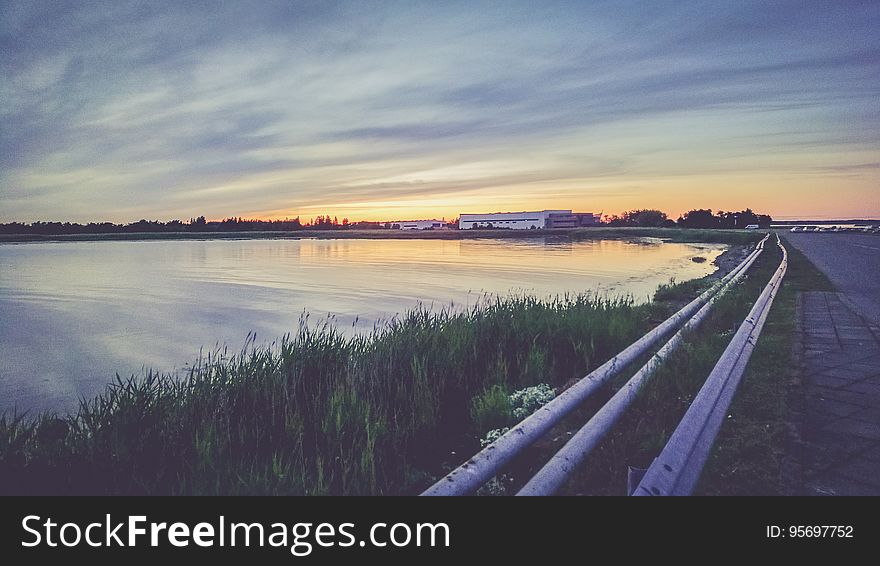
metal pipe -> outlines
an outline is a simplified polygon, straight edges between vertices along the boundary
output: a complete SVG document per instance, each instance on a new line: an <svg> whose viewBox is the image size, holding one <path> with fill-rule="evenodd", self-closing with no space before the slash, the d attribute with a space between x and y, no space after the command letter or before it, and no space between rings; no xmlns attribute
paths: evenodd
<svg viewBox="0 0 880 566"><path fill-rule="evenodd" d="M701 307L723 286L761 253L768 234L738 266L710 288L666 320L594 370L489 445L424 491L421 496L434 496L466 495L475 491L492 477L506 464L525 448L537 440L605 383L630 363L645 353L658 341L669 333Z"/></svg>
<svg viewBox="0 0 880 566"><path fill-rule="evenodd" d="M779 266L719 360L664 448L652 464L632 495L690 495L695 487L743 374L787 269L787 253L777 235L777 245L781 248L783 256Z"/></svg>
<svg viewBox="0 0 880 566"><path fill-rule="evenodd" d="M709 314L714 303L734 284L742 278L757 256L750 258L748 263L723 285L697 313L682 326L669 341L654 354L593 416L518 492L517 496L532 496L551 495L559 490L572 473L607 434L635 399L643 386L653 375L656 370L677 348L684 340L685 336L699 325Z"/></svg>

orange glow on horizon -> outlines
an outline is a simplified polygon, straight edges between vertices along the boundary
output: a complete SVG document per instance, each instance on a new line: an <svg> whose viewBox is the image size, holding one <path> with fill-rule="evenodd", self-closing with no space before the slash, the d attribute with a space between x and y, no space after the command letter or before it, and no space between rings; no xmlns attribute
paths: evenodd
<svg viewBox="0 0 880 566"><path fill-rule="evenodd" d="M595 184L583 183L592 190L579 191L564 187L543 189L529 194L520 187L512 187L503 197L490 194L424 196L394 200L348 202L339 201L299 208L255 212L250 216L267 220L293 219L298 216L305 224L320 215L336 216L339 220L381 222L401 220L434 219L453 220L463 213L495 212L556 209L571 209L576 212L602 213L609 216L636 209L659 209L674 220L689 210L703 208L728 211L750 208L756 212L769 214L777 219L795 218L832 219L880 218L880 197L876 188L880 183L851 182L839 184L838 190L828 190L828 179L812 178L803 179L768 176L762 179L743 175L738 177L696 177L667 178L640 182L637 187L619 185L615 183ZM840 199L836 196L843 193L857 198ZM590 193L596 192L598 197L591 198Z"/></svg>

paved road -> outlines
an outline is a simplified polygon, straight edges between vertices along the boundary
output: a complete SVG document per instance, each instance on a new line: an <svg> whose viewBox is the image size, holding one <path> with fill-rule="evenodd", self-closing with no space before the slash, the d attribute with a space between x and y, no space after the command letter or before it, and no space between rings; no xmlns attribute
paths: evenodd
<svg viewBox="0 0 880 566"><path fill-rule="evenodd" d="M795 247L807 256L815 266L824 272L860 315L868 319L872 324L880 325L880 235L845 233L783 233L784 237Z"/></svg>

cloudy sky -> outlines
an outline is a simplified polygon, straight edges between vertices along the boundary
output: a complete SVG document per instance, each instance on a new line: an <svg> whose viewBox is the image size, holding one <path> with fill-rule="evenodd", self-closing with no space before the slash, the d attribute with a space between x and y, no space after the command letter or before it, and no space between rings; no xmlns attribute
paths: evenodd
<svg viewBox="0 0 880 566"><path fill-rule="evenodd" d="M760 1L420 2L123 2L4 2L0 6L0 220L128 221L146 218L313 216L326 213L358 219L453 217L462 212L556 208L612 213L638 207L657 207L674 216L690 208L737 209L749 206L777 217L880 217L880 2L847 0Z"/></svg>

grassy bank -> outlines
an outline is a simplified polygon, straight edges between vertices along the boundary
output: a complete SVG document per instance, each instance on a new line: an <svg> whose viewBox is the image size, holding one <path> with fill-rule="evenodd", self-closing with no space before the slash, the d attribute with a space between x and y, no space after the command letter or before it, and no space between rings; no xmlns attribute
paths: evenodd
<svg viewBox="0 0 880 566"><path fill-rule="evenodd" d="M43 415L35 420L6 416L0 420L0 489L14 493L167 493L374 494L407 493L441 472L443 464L478 448L478 431L471 414L472 399L497 384L508 390L543 381L558 385L600 363L639 336L661 316L656 307L581 295L544 303L528 297L506 298L463 314L415 312L367 337L345 337L331 327L301 329L274 348L249 348L238 356L213 355L182 377L150 375L144 379L120 381L71 417Z"/></svg>
<svg viewBox="0 0 880 566"><path fill-rule="evenodd" d="M794 325L794 310L797 293L806 290L829 290L831 284L803 255L789 246L789 268L737 393L697 488L697 494L731 495L784 494L788 491L786 461L791 439L791 375L789 371ZM647 468L668 439L781 259L777 246L768 246L743 283L717 302L711 315L659 369L631 408L564 489L567 494L623 495L625 491L627 466ZM554 432L556 439L543 449L548 455L566 440L570 430L575 430L588 419L593 409L589 407ZM658 291L669 298L693 296L701 287L691 282ZM605 393L606 398L627 379L627 375L620 377ZM519 471L525 476L531 468Z"/></svg>
<svg viewBox="0 0 880 566"><path fill-rule="evenodd" d="M413 493L480 448L479 440L489 429L505 424L495 420L510 392L540 382L557 387L582 376L636 339L709 283L700 281L663 287L654 303L646 305L581 295L545 302L529 297L510 297L477 307L466 313L416 311L366 336L346 337L331 327L301 328L273 348L248 347L237 355L214 354L202 360L186 376L150 375L140 379L120 380L99 397L83 403L77 415L3 416L0 421L0 490L11 493L376 494ZM744 285L716 307L717 314L659 374L636 407L568 488L570 493L622 493L627 465L648 463L675 424L742 316L778 261L766 252ZM542 442L516 469L532 468L555 443ZM567 424L576 428L612 390L608 388Z"/></svg>
<svg viewBox="0 0 880 566"><path fill-rule="evenodd" d="M539 238L546 237L574 240L595 239L613 239L643 237L663 238L669 241L688 243L719 243L744 244L756 241L758 234L741 230L709 230L670 228L622 228L597 227L593 228L536 230L439 230L435 231L373 230L304 230L288 232L190 232L83 234L61 235L0 234L0 243L99 241L181 240L238 239L441 239L445 240L498 238L505 239Z"/></svg>
<svg viewBox="0 0 880 566"><path fill-rule="evenodd" d="M744 495L769 494L788 494L792 488L788 461L791 451L792 405L796 402L791 370L797 296L802 291L833 291L834 287L826 276L820 271L799 251L791 245L786 245L790 264L783 285L775 300L760 338L730 410L730 418L720 432L716 445L698 489L698 494Z"/></svg>

